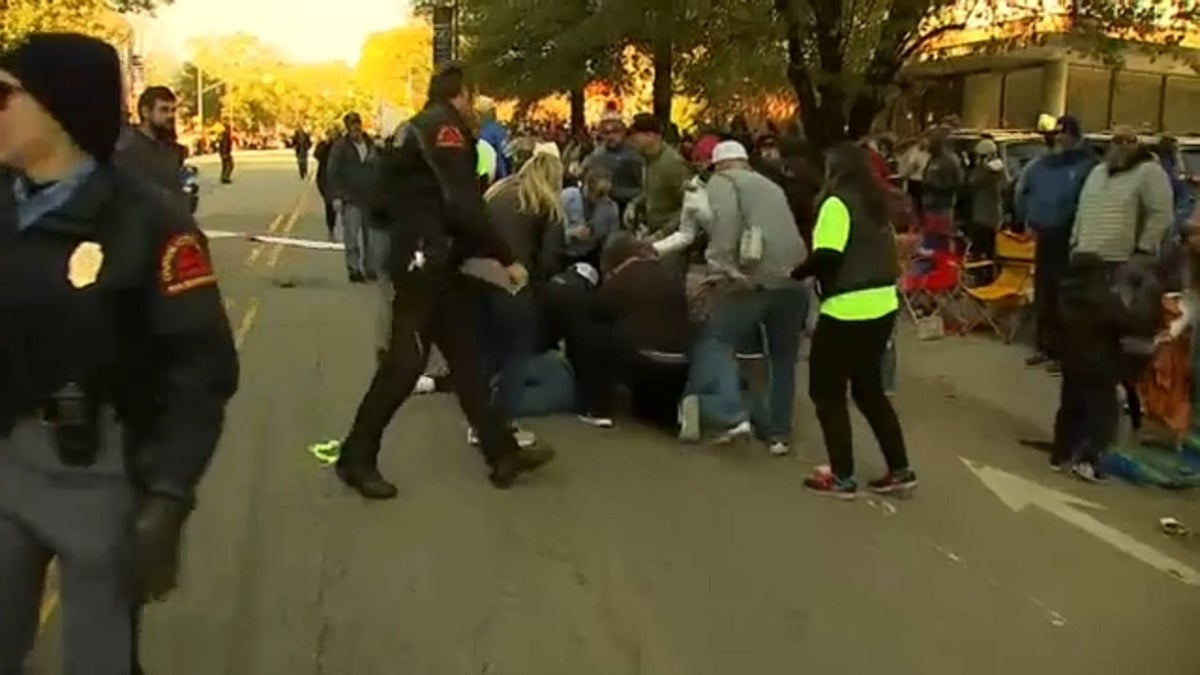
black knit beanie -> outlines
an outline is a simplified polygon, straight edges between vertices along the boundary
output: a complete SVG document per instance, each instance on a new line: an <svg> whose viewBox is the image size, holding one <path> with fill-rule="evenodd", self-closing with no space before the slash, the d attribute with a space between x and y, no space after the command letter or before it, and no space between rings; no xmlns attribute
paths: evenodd
<svg viewBox="0 0 1200 675"><path fill-rule="evenodd" d="M74 33L34 33L14 48L0 56L0 68L8 72L20 81L22 87L51 115L78 146L98 161L107 162L113 153L122 123L122 76L118 54L112 46L96 38Z"/></svg>

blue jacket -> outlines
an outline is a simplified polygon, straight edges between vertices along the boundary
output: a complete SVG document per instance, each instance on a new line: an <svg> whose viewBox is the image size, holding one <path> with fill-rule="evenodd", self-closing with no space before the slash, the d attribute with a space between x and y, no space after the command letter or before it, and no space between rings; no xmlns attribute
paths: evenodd
<svg viewBox="0 0 1200 675"><path fill-rule="evenodd" d="M1046 155L1031 162L1020 175L1014 193L1014 206L1018 221L1026 223L1035 230L1070 228L1073 223L1080 193L1087 176L1099 161L1091 145L1084 143L1075 148Z"/></svg>
<svg viewBox="0 0 1200 675"><path fill-rule="evenodd" d="M496 120L487 120L480 126L479 139L486 141L496 150L497 158L496 170L494 180L498 181L511 173L511 159L508 154L508 145L507 132Z"/></svg>
<svg viewBox="0 0 1200 675"><path fill-rule="evenodd" d="M560 203L564 211L567 223L564 229L568 230L585 224L591 231L591 236L587 239L576 239L566 233L566 251L570 258L581 258L601 247L610 235L620 228L619 210L615 202L611 199L606 197L594 202L589 202L580 189L575 187L569 187L560 192Z"/></svg>

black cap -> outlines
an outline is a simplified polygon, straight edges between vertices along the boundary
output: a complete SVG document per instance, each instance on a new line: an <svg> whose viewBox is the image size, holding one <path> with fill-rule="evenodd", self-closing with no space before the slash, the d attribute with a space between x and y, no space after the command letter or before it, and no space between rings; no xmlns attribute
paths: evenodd
<svg viewBox="0 0 1200 675"><path fill-rule="evenodd" d="M630 133L650 133L662 135L663 131L663 126L660 120L652 114L646 113L640 113L635 115L629 128Z"/></svg>
<svg viewBox="0 0 1200 675"><path fill-rule="evenodd" d="M120 61L115 49L103 41L77 33L34 33L14 48L0 56L0 67L20 81L22 88L54 118L78 147L99 161L106 162L111 158L123 123L122 80Z"/></svg>
<svg viewBox="0 0 1200 675"><path fill-rule="evenodd" d="M1073 115L1062 115L1056 122L1056 131L1072 138L1082 138L1082 133L1079 121Z"/></svg>

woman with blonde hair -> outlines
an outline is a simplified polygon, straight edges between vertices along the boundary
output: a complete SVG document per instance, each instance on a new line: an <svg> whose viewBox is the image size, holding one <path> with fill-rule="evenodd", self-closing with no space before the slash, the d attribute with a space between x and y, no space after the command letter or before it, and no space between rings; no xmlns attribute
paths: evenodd
<svg viewBox="0 0 1200 675"><path fill-rule="evenodd" d="M564 165L556 154L537 151L517 174L499 181L485 193L486 208L493 225L512 248L515 262L523 264L530 273L530 285L542 283L558 272L564 246L564 219L559 200ZM479 251L462 264L462 272L483 282L486 287L480 295L481 334L492 337L485 354L488 374L496 377L495 403L510 417L517 412L536 333L536 307L531 288L514 286L504 266L486 251ZM517 431L518 441L524 448L537 442L531 433ZM473 443L476 439L473 430L469 436Z"/></svg>

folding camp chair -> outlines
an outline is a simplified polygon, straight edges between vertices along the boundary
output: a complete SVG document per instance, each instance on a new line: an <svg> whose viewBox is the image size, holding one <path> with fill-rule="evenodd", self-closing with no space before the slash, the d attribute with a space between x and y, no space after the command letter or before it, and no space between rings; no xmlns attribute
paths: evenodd
<svg viewBox="0 0 1200 675"><path fill-rule="evenodd" d="M964 286L965 294L970 298L973 317L964 327L964 332L985 324L1007 343L1012 341L1020 330L1022 322L1020 310L1032 303L1035 252L1036 244L1034 236L1002 230L996 234L994 259L966 263L965 268L968 272L990 268L994 276L990 283L979 286ZM1007 330L1000 325L1007 314L1012 316L1011 323Z"/></svg>
<svg viewBox="0 0 1200 675"><path fill-rule="evenodd" d="M941 319L942 325L961 325L962 319L959 307L964 299L961 278L963 260L961 255L948 250L940 250L921 255L899 282L899 288L905 309L913 321L919 325L936 316Z"/></svg>

